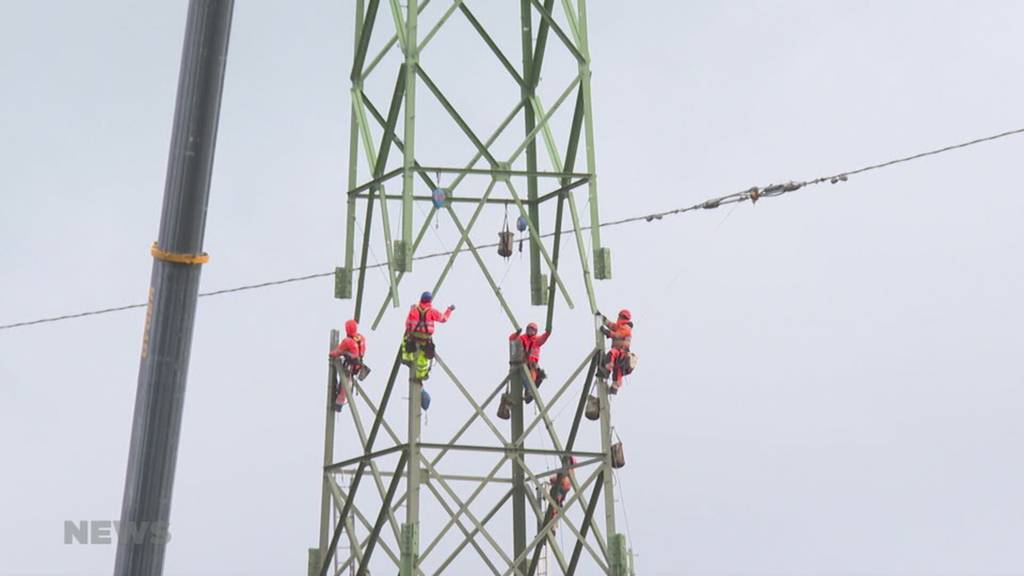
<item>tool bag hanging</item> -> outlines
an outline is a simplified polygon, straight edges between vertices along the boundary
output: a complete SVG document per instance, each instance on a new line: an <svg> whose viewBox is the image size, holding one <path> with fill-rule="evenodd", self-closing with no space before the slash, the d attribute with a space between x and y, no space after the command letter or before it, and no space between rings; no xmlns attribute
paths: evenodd
<svg viewBox="0 0 1024 576"><path fill-rule="evenodd" d="M504 391L501 395L497 411L498 418L505 420L509 420L511 417L511 407L512 401L511 394L510 381L506 386Z"/></svg>
<svg viewBox="0 0 1024 576"><path fill-rule="evenodd" d="M625 465L625 461L623 444L621 440L610 447L611 455L611 464L613 469L622 469Z"/></svg>
<svg viewBox="0 0 1024 576"><path fill-rule="evenodd" d="M593 395L590 395L587 400L585 411L585 415L587 419L594 421L598 420L600 417L600 399Z"/></svg>
<svg viewBox="0 0 1024 576"><path fill-rule="evenodd" d="M514 238L514 233L510 231L508 220L507 205L506 207L503 230L499 232L498 254L504 258L510 258L513 252Z"/></svg>

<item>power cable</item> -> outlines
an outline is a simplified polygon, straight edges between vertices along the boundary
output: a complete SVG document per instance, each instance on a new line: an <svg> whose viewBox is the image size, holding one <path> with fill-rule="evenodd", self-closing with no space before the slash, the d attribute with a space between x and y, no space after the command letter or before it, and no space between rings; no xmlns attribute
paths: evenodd
<svg viewBox="0 0 1024 576"><path fill-rule="evenodd" d="M755 203L762 198L774 198L805 188L828 182L834 184L845 182L852 176L991 141L1024 133L1024 127L1004 132L863 167L853 170L803 181L794 181L762 187L753 187L743 191L711 198L699 203L670 210L605 222L598 225L603 228L641 222L649 222L697 210L715 209L723 205L747 202ZM1 325L0 330L6 330L146 307L146 303L140 303ZM252 290L333 276L334 271L287 278L214 291L199 293L200 298ZM450 255L455 251L447 250L414 257L413 260L426 260ZM498 243L477 245L477 249L498 247ZM384 268L387 264L377 263L366 268ZM573 233L574 229L562 230L563 235ZM554 233L541 234L542 238L553 237ZM591 226L583 226L579 230L588 230Z"/></svg>

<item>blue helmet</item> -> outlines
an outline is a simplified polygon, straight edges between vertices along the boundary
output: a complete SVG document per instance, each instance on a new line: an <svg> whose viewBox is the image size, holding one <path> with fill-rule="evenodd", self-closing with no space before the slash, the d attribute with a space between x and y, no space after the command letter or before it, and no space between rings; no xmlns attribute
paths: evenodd
<svg viewBox="0 0 1024 576"><path fill-rule="evenodd" d="M428 410L431 402L431 398L429 394L425 388L421 390L421 406L422 410Z"/></svg>
<svg viewBox="0 0 1024 576"><path fill-rule="evenodd" d="M420 300L422 302L432 302L433 298L433 296L432 292L428 291L424 291L421 295Z"/></svg>

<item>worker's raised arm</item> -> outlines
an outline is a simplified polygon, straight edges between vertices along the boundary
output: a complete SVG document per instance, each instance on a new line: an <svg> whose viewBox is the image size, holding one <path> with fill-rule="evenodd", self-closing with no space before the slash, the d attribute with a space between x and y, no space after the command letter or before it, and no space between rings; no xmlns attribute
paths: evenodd
<svg viewBox="0 0 1024 576"><path fill-rule="evenodd" d="M537 337L536 342L536 346L542 346L547 341L550 336L550 331L546 331L541 335Z"/></svg>
<svg viewBox="0 0 1024 576"><path fill-rule="evenodd" d="M443 314L435 309L432 309L432 311L435 315L435 321L442 323L447 322L455 308L455 305L450 305Z"/></svg>

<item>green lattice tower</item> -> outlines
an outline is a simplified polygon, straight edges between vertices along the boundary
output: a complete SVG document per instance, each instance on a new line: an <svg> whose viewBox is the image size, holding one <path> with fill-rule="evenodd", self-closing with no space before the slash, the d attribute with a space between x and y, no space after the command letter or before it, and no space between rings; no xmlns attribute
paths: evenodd
<svg viewBox="0 0 1024 576"><path fill-rule="evenodd" d="M483 212L498 209L523 218L528 227L530 303L546 307L547 325L550 329L557 300L575 306L562 274L582 274L588 313L596 319L597 305L592 280L611 278L610 251L601 244L590 90L590 63L585 0L519 0L517 18L504 19L499 30L485 26L466 1L399 1L356 0L354 63L352 69L350 153L344 266L336 270L335 297L354 300L354 318L362 318L368 257L374 242L385 251L388 289L371 325L375 330L389 308L399 307L399 283L412 268L430 225L440 214L457 228L460 240L439 270L433 290L440 290L458 256L469 251L513 328L521 325L470 235ZM421 441L420 381L409 379L407 432L404 437L383 418L402 368L398 353L380 395L351 379L333 362L329 369L320 546L310 550L310 573L322 574L369 569L374 552L382 549L403 576L443 570L460 554L472 548L486 570L498 574L534 574L543 548L548 547L563 573L574 573L581 562L593 563L583 570L623 576L631 571L625 537L616 530L613 492L611 420L607 381L594 375L604 353L604 340L595 321L593 346L583 350L577 370L547 398L538 391L513 344L508 371L480 402L460 381L445 358L437 357L435 370L448 378L473 407L463 428L446 444ZM494 68L507 75L507 83L497 87L515 104L506 109L491 105L494 119L487 121L465 112L455 104L468 80L452 92L444 90L430 73L432 58L448 67L457 66L450 52L430 54L431 43L451 32L469 50L491 53ZM551 511L559 507L542 487L549 474L565 468L542 471L528 465L528 456L576 457L572 490L558 516L563 536L569 536L574 550L567 559L554 536ZM334 461L335 416L332 390L337 381L348 389L350 401L341 418L351 418L359 439L341 446L355 455ZM501 458L488 475L475 476L436 469L446 454L457 452L493 454ZM600 404L601 451L575 450L582 417L592 389ZM423 127L432 108L457 129L459 140L417 148L417 124ZM451 517L438 536L420 533L420 494L425 487ZM469 508L482 488L505 483L512 488L481 518ZM356 496L364 477L372 478L381 505L371 515L362 514ZM563 400L575 404L574 422L563 439L548 412ZM508 437L487 413L506 389L512 406ZM440 537L455 527L466 538L439 564L431 556ZM486 526L507 507L511 508L512 543L498 541ZM459 444L462 433L475 422L483 422L495 437L493 444ZM515 64L493 33L519 31L520 65ZM563 236L576 244L579 266L559 268ZM375 104L370 87L375 79L391 88L386 107ZM535 397L539 414L528 424L524 419L524 387ZM527 447L531 434L549 437L551 450ZM581 221L577 195L586 192L587 222ZM574 65L555 69L544 60L567 57ZM453 206L463 204L474 211L465 224ZM467 493L452 486L465 481L478 483L478 489ZM472 178L487 183L472 190L460 185ZM530 512L540 529L528 535ZM541 231L541 221L554 221L553 231ZM434 23L420 29L430 7ZM417 109L417 93L431 104ZM362 231L357 264L356 228ZM604 529L597 522L603 501ZM384 241L371 237L378 226ZM451 30L458 21L465 33ZM465 148L466 158L452 157ZM405 507L404 523L396 518ZM443 189L443 203L434 193ZM551 236L550 251L543 237Z"/></svg>

